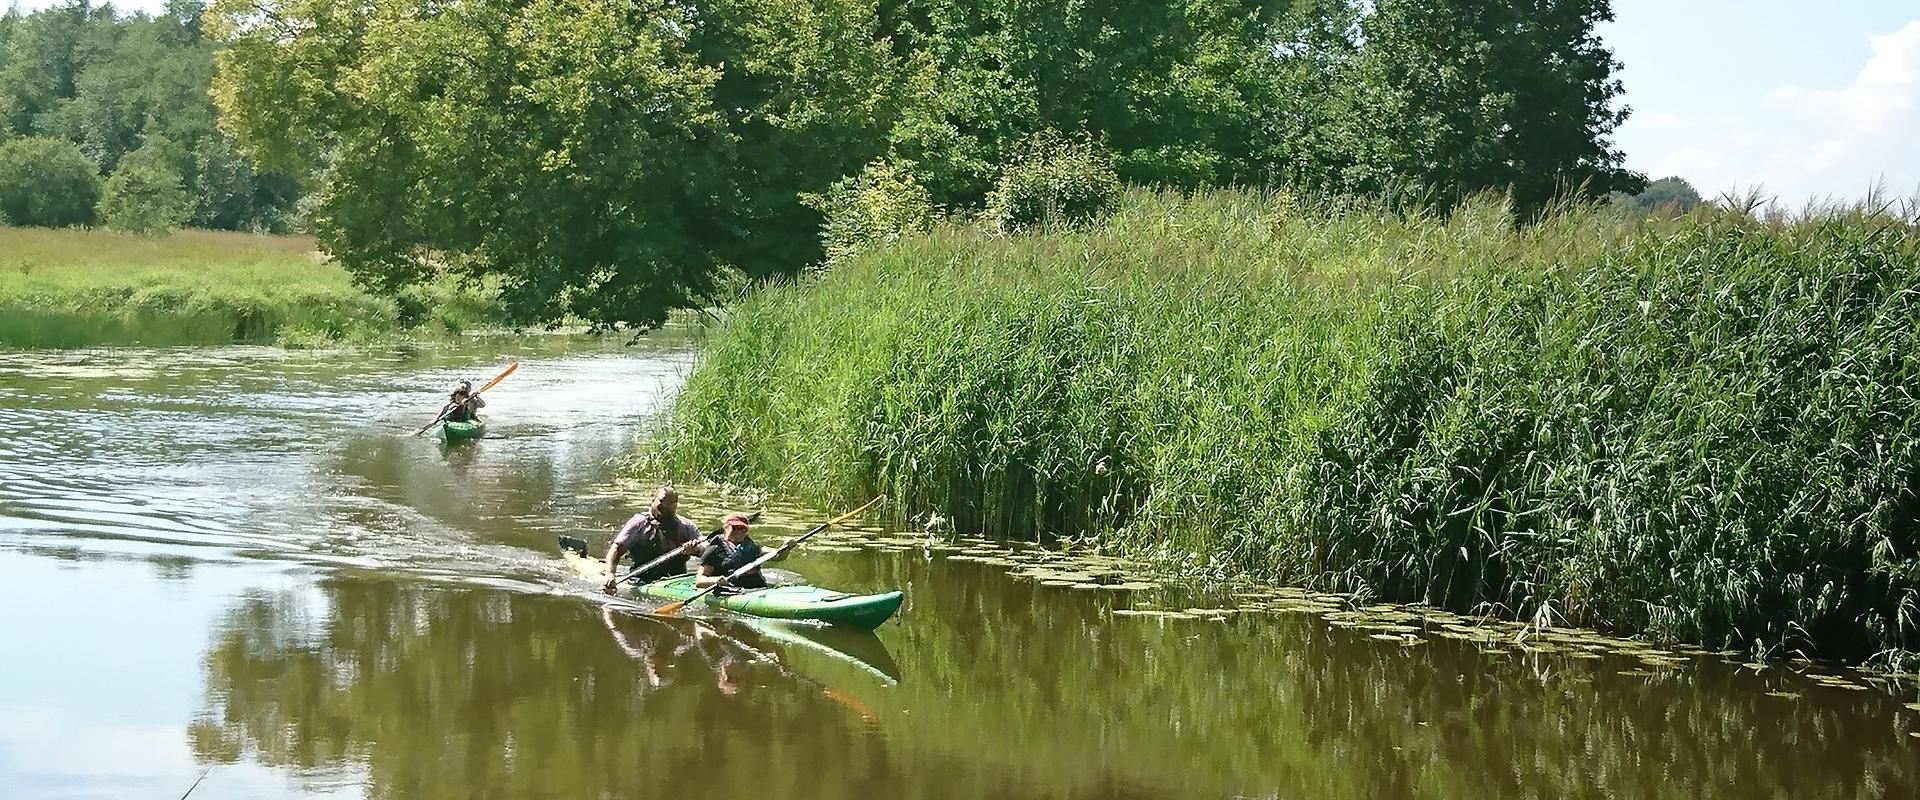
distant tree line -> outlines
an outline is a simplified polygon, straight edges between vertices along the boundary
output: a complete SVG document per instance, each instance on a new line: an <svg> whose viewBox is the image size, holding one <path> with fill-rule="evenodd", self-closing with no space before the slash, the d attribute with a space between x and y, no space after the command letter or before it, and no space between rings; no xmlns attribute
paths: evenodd
<svg viewBox="0 0 1920 800"><path fill-rule="evenodd" d="M1676 175L1650 181L1641 192L1634 194L1615 191L1610 197L1613 209L1629 216L1644 216L1652 214L1686 213L1703 204L1704 200L1690 183Z"/></svg>
<svg viewBox="0 0 1920 800"><path fill-rule="evenodd" d="M1290 0L979 0L720 0L614 3L601 0L215 0L208 31L225 42L215 94L240 148L275 170L315 176L311 223L323 246L368 283L387 286L484 275L500 282L513 315L528 322L571 316L605 324L657 325L669 309L707 303L734 280L785 276L941 214L983 214L1014 228L1098 212L1125 183L1193 189L1281 185L1340 193L1392 194L1439 206L1479 191L1507 192L1523 215L1563 196L1600 197L1641 187L1609 139L1623 117L1616 63L1593 29L1612 16L1609 0Z"/></svg>
<svg viewBox="0 0 1920 800"><path fill-rule="evenodd" d="M0 16L0 224L43 226L100 225L142 233L158 233L184 226L239 230L285 230L300 189L286 174L257 172L216 126L217 113L209 91L214 76L216 44L202 35L202 0L171 0L161 16L121 15L111 6L77 1L25 15L13 9Z"/></svg>

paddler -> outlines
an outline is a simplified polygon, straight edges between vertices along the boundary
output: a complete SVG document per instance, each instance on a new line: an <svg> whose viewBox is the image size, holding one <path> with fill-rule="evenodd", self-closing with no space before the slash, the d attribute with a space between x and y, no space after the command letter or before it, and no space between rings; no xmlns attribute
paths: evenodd
<svg viewBox="0 0 1920 800"><path fill-rule="evenodd" d="M613 594L618 576L618 563L623 554L631 556L635 567L642 566L672 551L688 554L696 553L701 545L702 535L693 522L677 514L678 493L670 486L661 486L654 495L648 511L631 517L613 539L605 557L606 575L602 590ZM635 577L638 582L647 583L685 572L684 559L670 559Z"/></svg>
<svg viewBox="0 0 1920 800"><path fill-rule="evenodd" d="M479 410L485 407L485 400L472 392L471 382L464 380L455 385L451 393L449 401L442 411L448 421L459 423L468 423L477 420Z"/></svg>
<svg viewBox="0 0 1920 800"><path fill-rule="evenodd" d="M757 567L735 579L727 579L733 572L752 563L763 554L763 549L748 536L749 518L742 514L733 514L724 519L722 536L702 556L695 584L702 588L718 583L744 589L766 588L766 580Z"/></svg>

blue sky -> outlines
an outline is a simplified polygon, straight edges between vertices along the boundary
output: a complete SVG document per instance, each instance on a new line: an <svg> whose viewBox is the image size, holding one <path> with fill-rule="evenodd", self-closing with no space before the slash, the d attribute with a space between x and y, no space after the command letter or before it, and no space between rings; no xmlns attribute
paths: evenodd
<svg viewBox="0 0 1920 800"><path fill-rule="evenodd" d="M1617 132L1616 142L1627 155L1627 165L1654 178L1679 174L1707 195L1758 188L1793 208L1814 198L1859 198L1879 179L1897 196L1920 195L1920 0L1745 0L1614 0L1616 20L1597 31L1625 66L1620 74L1633 115Z"/></svg>
<svg viewBox="0 0 1920 800"><path fill-rule="evenodd" d="M1920 196L1920 0L1614 0L1615 20L1597 31L1624 65L1625 102L1635 113L1615 136L1629 167L1656 177L1679 174L1708 196L1757 189L1792 208L1817 198L1859 199L1877 180L1898 196ZM130 0L115 4L122 9L157 11L165 0ZM59 0L23 0L22 9L54 5Z"/></svg>

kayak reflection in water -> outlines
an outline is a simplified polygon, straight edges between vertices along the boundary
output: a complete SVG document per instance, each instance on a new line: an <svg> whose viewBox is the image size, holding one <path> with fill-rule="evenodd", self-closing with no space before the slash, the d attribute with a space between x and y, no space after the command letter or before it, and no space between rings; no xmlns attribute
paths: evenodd
<svg viewBox="0 0 1920 800"><path fill-rule="evenodd" d="M735 571L752 564L763 555L763 549L748 536L749 520L744 514L732 514L725 519L722 537L707 549L701 559L698 575L695 580L696 586L703 588L717 584L742 589L764 589L768 584L758 566L736 577L729 578ZM772 560L781 561L785 556L783 552Z"/></svg>

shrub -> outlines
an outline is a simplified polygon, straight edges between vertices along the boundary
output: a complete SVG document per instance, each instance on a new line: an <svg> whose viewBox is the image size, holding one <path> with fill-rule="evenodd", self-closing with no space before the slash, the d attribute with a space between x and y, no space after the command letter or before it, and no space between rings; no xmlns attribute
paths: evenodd
<svg viewBox="0 0 1920 800"><path fill-rule="evenodd" d="M63 140L45 137L23 137L0 143L0 215L14 225L56 227L91 223L100 193L99 169L76 145Z"/></svg>
<svg viewBox="0 0 1920 800"><path fill-rule="evenodd" d="M124 160L108 179L97 209L99 218L111 229L142 235L162 235L178 229L192 216L195 203L193 196L187 191L179 174L161 157L145 156L150 149L144 147Z"/></svg>
<svg viewBox="0 0 1920 800"><path fill-rule="evenodd" d="M877 160L865 166L860 173L839 180L823 195L809 195L804 201L824 215L821 234L827 266L842 263L876 243L891 243L907 232L928 230L936 214L929 191L912 173L909 165L886 160Z"/></svg>
<svg viewBox="0 0 1920 800"><path fill-rule="evenodd" d="M1048 224L1070 224L1092 220L1111 210L1119 195L1120 185L1110 152L1096 142L1083 138L1074 138L1047 131L1030 140L1023 155L1004 170L986 201L985 219L1001 231L1015 231Z"/></svg>

